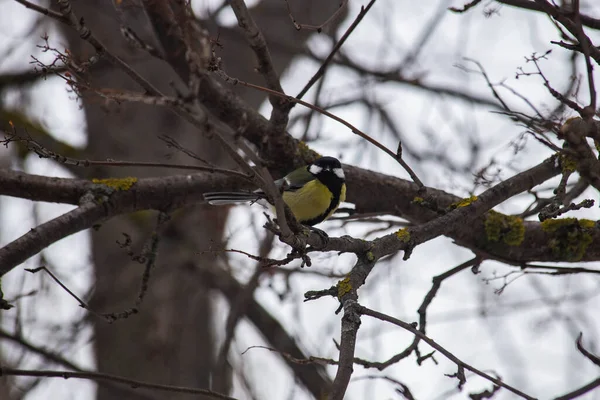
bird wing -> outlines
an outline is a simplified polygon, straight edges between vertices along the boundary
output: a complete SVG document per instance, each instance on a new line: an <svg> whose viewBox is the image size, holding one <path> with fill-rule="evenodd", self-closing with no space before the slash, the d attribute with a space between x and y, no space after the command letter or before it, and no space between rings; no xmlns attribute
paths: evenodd
<svg viewBox="0 0 600 400"><path fill-rule="evenodd" d="M305 167L301 167L293 171L284 177L275 181L274 180L275 187L281 191L296 191L301 188L309 182L316 179L314 175L310 174L307 170L305 165ZM262 197L266 196L265 192L261 189L256 189L253 193L257 195Z"/></svg>
<svg viewBox="0 0 600 400"><path fill-rule="evenodd" d="M275 182L278 188L284 187L284 190L291 191L295 191L301 188L309 182L315 180L315 176L308 172L307 167L305 166L297 169L293 171L284 177L280 179Z"/></svg>

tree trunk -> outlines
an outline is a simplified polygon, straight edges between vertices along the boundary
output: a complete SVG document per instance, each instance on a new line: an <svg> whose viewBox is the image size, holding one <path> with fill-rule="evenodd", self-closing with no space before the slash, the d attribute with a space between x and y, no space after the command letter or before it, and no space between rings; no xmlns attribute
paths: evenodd
<svg viewBox="0 0 600 400"><path fill-rule="evenodd" d="M221 240L227 209L197 206L175 212L160 236L158 256L140 312L110 324L94 317L96 357L99 371L156 383L208 388L211 381L230 382L229 377L211 376L216 350L213 334L210 292L191 277L197 264L211 269L212 257L198 254ZM81 99L87 122L88 145L85 157L92 159L111 159L143 161L162 161L192 163L188 156L171 149L158 139L158 135L168 135L203 158L219 166L228 165L220 148L189 125L167 110L138 104L117 104L85 96ZM131 248L138 256L155 228L156 213L144 212L110 220L92 232L93 264L95 268L95 288L91 304L94 310L101 312L120 312L132 307L138 295L145 266L134 260L116 241L125 242L125 233L131 237ZM120 33L119 17L111 2L103 1L72 2L75 12L107 47L165 93L172 93L169 82L181 83L166 64L129 45ZM279 72L285 69L308 36L308 32L296 32L281 1L263 1L255 10L258 25L268 27L267 36L280 42L273 56ZM224 46L223 57L230 74L245 80L256 81L260 78L254 71L255 61L242 35L235 29L220 28L219 32L211 31L212 35L220 34L220 41ZM141 91L130 78L102 59L90 72L93 87ZM172 174L172 170L136 168L127 169L102 167L82 170L90 178L133 176L140 177ZM153 43L145 13L136 5L126 4L126 24L144 39ZM316 0L302 3L297 17L302 19L314 16L319 20L337 6L337 1L328 3ZM84 60L94 54L93 49L68 29L69 49L77 59ZM114 388L98 387L98 399L132 399L137 397L129 392L117 393ZM265 97L255 92L246 92L246 99L257 108ZM169 399L181 398L171 393ZM230 390L230 384L221 389Z"/></svg>

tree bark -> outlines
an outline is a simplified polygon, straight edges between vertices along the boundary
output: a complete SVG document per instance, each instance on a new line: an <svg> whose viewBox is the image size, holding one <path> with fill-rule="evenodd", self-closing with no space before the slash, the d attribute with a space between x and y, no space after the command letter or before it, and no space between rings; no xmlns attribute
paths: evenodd
<svg viewBox="0 0 600 400"><path fill-rule="evenodd" d="M219 389L226 392L231 388L230 376L212 376L216 350L212 324L211 293L198 279L189 279L196 274L195 268L217 268L212 257L198 254L221 240L227 215L225 209L196 206L175 212L161 235L157 259L140 312L110 324L100 319L94 319L97 364L100 371L158 383L208 388L212 380L220 382ZM219 166L228 165L220 148L188 124L166 110L144 105L105 103L97 98L85 97L81 100L87 123L88 144L85 157L91 159L116 159L146 161L159 161L169 157L169 162L192 163L189 157L168 148L157 136L168 135L203 158ZM155 227L156 215L152 213L139 213L108 221L92 233L92 248L96 282L90 305L98 312L119 312L131 307L138 296L144 265L135 261L117 241L124 241L124 233L131 237L131 249L139 255ZM164 62L157 60L128 44L120 33L119 18L145 40L153 44L150 25L141 7L133 2L122 1L124 13L117 13L111 2L101 1L72 2L75 12L102 42L162 91L171 94L170 81L181 86L181 81ZM285 69L308 37L310 32L297 32L290 21L285 5L281 1L269 0L259 4L253 11L260 27L266 27L265 35L277 45L273 51L274 64L280 73ZM254 72L255 61L242 35L237 29L219 28L207 23L212 35L219 35L223 50L222 56L229 73L243 80L256 81L261 77ZM130 79L102 59L91 71L91 83L98 88L140 90ZM125 169L101 167L82 170L87 178L130 176L142 177L159 175L159 171L140 168ZM316 0L301 3L296 18L324 20L338 4ZM93 55L93 49L71 31L65 31L71 51L77 59L84 60ZM98 387L98 399L135 398L130 392L117 393L113 388ZM240 92L252 106L257 108L265 98L260 92ZM171 399L181 398L172 394Z"/></svg>

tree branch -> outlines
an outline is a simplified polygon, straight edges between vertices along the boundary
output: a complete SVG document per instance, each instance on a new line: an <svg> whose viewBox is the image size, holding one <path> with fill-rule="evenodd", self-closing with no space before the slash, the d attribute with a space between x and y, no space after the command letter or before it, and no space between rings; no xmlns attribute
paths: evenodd
<svg viewBox="0 0 600 400"><path fill-rule="evenodd" d="M53 243L70 235L88 228L109 214L103 205L91 201L83 204L77 208L30 230L29 232L0 249L0 275L3 275L32 256L40 252Z"/></svg>
<svg viewBox="0 0 600 400"><path fill-rule="evenodd" d="M11 342L21 347L34 354L40 356L47 361L75 371L94 373L94 371L89 371L82 368L60 355L30 342L23 337L15 335L4 330L0 329L0 338ZM150 400L158 400L161 399L149 393L145 394L139 392L133 387L120 385L113 381L108 380L104 381L98 381L98 385L103 385L119 392L114 395L124 393L135 393L136 396Z"/></svg>
<svg viewBox="0 0 600 400"><path fill-rule="evenodd" d="M245 4L244 0L232 0L230 4L235 14L238 21L238 25L243 29L247 40L255 55L258 62L258 72L262 74L268 88L277 92L285 93L280 83L278 74L275 70L267 44L266 40L258 26L256 24ZM280 97L269 94L269 100L273 108L270 119L270 121L276 131L280 133L285 133L291 107L289 103Z"/></svg>
<svg viewBox="0 0 600 400"><path fill-rule="evenodd" d="M367 308L363 306L359 305L357 311L359 314L371 316L372 317L384 321L389 322L406 330L418 337L458 366L459 368L463 368L470 371L495 384L504 388L525 399L532 400L536 399L494 377L468 364L461 360L449 351L408 323L379 312Z"/></svg>
<svg viewBox="0 0 600 400"><path fill-rule="evenodd" d="M210 398L228 400L236 400L235 398L209 390L205 389L168 385L164 385L124 378L116 375L96 372L74 372L50 370L32 370L16 369L4 367L0 367L0 375L13 376L23 376L36 377L55 378L70 379L68 378L85 379L95 381L111 381L127 385L137 388L144 388L164 391L172 393L184 393L202 395Z"/></svg>
<svg viewBox="0 0 600 400"><path fill-rule="evenodd" d="M484 245L489 256L502 260L523 261L569 261L568 257L546 251L545 247L550 238L538 222L525 222L525 241L518 247L499 242L495 243L485 242L484 220L472 226L466 221L477 221L479 217L496 205L517 194L529 189L560 173L553 160L548 160L538 166L510 178L481 194L478 199L468 206L459 208L441 217L434 212L412 202L418 191L418 187L400 179L349 167L349 201L354 201L359 208L405 216L416 222L429 222L410 230L412 246L444 234L456 238L461 245L476 247ZM138 210L175 208L201 200L203 193L217 189L231 189L248 187L236 177L217 174L199 173L199 174L139 179L128 189L112 192L102 207L93 207L94 218L76 219L77 227L60 227L70 234L90 227L102 219ZM0 170L0 194L26 198L33 200L77 204L82 196L90 191L106 188L84 180L40 177L8 170ZM330 238L325 248L319 235L312 233L308 239L308 244L319 250L362 253L371 249L376 259L409 247L393 233L370 242L349 238ZM0 274L4 274L16 266L13 262L26 259L45 247L62 238L55 233L50 232L51 237L42 238L44 243L30 244L30 254L19 253L20 246L9 244L10 251L2 250L3 260L0 264ZM580 260L594 260L600 258L600 231L593 228L590 232L591 243ZM428 193L442 203L457 198L435 189L428 189ZM371 196L363 196L364 192L373 194L381 201L373 202ZM33 234L17 240L30 242ZM402 198L397 193L404 193ZM59 225L66 220L61 219Z"/></svg>
<svg viewBox="0 0 600 400"><path fill-rule="evenodd" d="M308 359L294 338L289 335L279 321L275 318L259 303L251 298L246 306L246 316L261 333L268 342L281 354L288 354L291 358L283 357L288 366L299 380L316 399L322 398L324 394L329 392L332 383L323 365L315 364L300 364L292 361L295 359ZM199 278L210 286L221 291L230 303L234 303L243 292L242 285L233 278L229 273L217 268L198 268Z"/></svg>
<svg viewBox="0 0 600 400"><path fill-rule="evenodd" d="M591 382L575 390L566 394L555 398L554 400L569 400L574 399L583 395L599 387L600 387L600 376Z"/></svg>
<svg viewBox="0 0 600 400"><path fill-rule="evenodd" d="M541 12L545 12L545 9L539 4L534 1L526 0L495 0L499 3L504 4L511 6L528 10ZM593 29L600 29L600 19L595 18L585 15L581 15L581 21L584 25Z"/></svg>

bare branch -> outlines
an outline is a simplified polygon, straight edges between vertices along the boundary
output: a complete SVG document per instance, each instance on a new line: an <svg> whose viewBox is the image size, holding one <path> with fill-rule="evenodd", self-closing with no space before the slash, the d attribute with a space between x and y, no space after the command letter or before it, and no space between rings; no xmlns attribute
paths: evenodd
<svg viewBox="0 0 600 400"><path fill-rule="evenodd" d="M284 98L289 101L299 104L316 111L342 124L350 129L355 134L366 140L396 160L404 168L414 181L421 189L425 190L425 186L415 173L406 163L401 156L401 152L394 152L369 135L363 132L347 121L321 108L299 99L274 91L270 89L239 80L228 76L222 71L218 71L218 74L225 80L234 84L238 84L280 97Z"/></svg>
<svg viewBox="0 0 600 400"><path fill-rule="evenodd" d="M31 230L19 238L8 244L0 249L0 275L3 275L14 267L20 264L33 255L38 253L53 243L70 235L90 227L94 224L102 219L107 213L105 206L92 200L84 203L75 209L49 221Z"/></svg>
<svg viewBox="0 0 600 400"><path fill-rule="evenodd" d="M124 378L116 375L96 372L76 372L49 370L29 370L0 367L0 374L7 376L23 376L49 378L58 378L67 379L71 378L92 380L93 381L110 381L127 385L136 388L144 388L169 392L172 393L184 393L200 395L215 399L236 400L235 398L207 389L193 388L180 386L164 385Z"/></svg>
<svg viewBox="0 0 600 400"><path fill-rule="evenodd" d="M321 363L312 362L299 363L295 360L305 360L310 358L306 356L297 343L297 340L289 335L279 321L275 318L255 300L251 298L246 306L246 316L261 332L266 339L284 359L302 384L309 390L313 397L317 398L330 391L331 381ZM199 277L203 283L221 291L231 304L235 302L243 290L242 285L229 274L218 268L198 269Z"/></svg>
<svg viewBox="0 0 600 400"><path fill-rule="evenodd" d="M301 99L310 89L324 74L332 59L362 20L374 4L376 0L371 0L366 7L362 6L361 10L351 25L344 33L340 39L335 45L330 53L321 64L321 65L317 71L309 80L300 92L296 96L297 99Z"/></svg>
<svg viewBox="0 0 600 400"><path fill-rule="evenodd" d="M272 90L281 93L285 93L280 83L278 74L275 70L267 44L266 40L258 26L256 24L245 4L244 0L232 0L230 4L236 16L239 25L244 31L246 38L255 54L258 62L258 70L264 77L267 87ZM282 133L284 132L287 126L289 116L289 112L291 108L287 101L278 96L270 95L269 99L273 109L271 114L270 121L273 125L274 129Z"/></svg>
<svg viewBox="0 0 600 400"><path fill-rule="evenodd" d="M50 17L64 23L68 23L68 19L60 13L38 5L25 0L14 0L29 9L31 9L37 12Z"/></svg>
<svg viewBox="0 0 600 400"><path fill-rule="evenodd" d="M0 338L17 345L28 351L41 357L48 362L59 365L74 371L93 373L95 372L87 370L75 364L61 355L46 349L29 341L20 335L13 334L7 331L0 329ZM133 387L121 385L119 383L109 380L98 381L98 384L118 390L120 392L135 393L135 395L147 400L158 400L161 398L148 393L142 393Z"/></svg>
<svg viewBox="0 0 600 400"><path fill-rule="evenodd" d="M583 336L582 332L581 331L576 341L576 346L579 351L588 359L597 366L600 367L600 357L590 352L586 349L583 346L582 340Z"/></svg>
<svg viewBox="0 0 600 400"><path fill-rule="evenodd" d="M155 228L152 233L148 244L144 246L146 249L143 256L145 263L145 268L142 277L138 295L133 306L123 311L104 314L101 315L111 323L119 319L127 318L132 315L138 313L147 292L151 273L155 266L158 253L159 237L159 232L163 229L164 225L169 219L169 215L164 212L159 212Z"/></svg>
<svg viewBox="0 0 600 400"><path fill-rule="evenodd" d="M288 12L291 20L297 30L305 29L310 30L314 30L321 34L324 27L325 27L333 21L338 17L339 17L342 12L347 5L348 0L341 0L339 7L326 21L319 25L315 25L303 24L297 22L293 16L291 8L289 4L289 0L285 0L288 8Z"/></svg>
<svg viewBox="0 0 600 400"><path fill-rule="evenodd" d="M575 22L570 18L569 13L566 13L557 6L554 5L545 0L534 0L536 4L546 13L562 25L574 36L579 38L581 46L587 46L590 55L600 66L600 49L594 47L588 36L580 33Z"/></svg>
<svg viewBox="0 0 600 400"><path fill-rule="evenodd" d="M489 381L508 390L517 395L525 399L532 400L536 399L494 377L466 363L460 359L430 338L425 335L411 324L405 322L382 313L372 310L358 304L357 312L363 315L367 315L380 320L392 323L410 332L422 340L430 346L442 354L460 368L464 368Z"/></svg>
<svg viewBox="0 0 600 400"><path fill-rule="evenodd" d="M545 8L534 0L495 0L499 3L528 10L543 12L545 12ZM595 18L585 15L581 15L581 20L584 25L593 29L600 29L600 19Z"/></svg>
<svg viewBox="0 0 600 400"><path fill-rule="evenodd" d="M600 377L587 384L573 391L561 396L555 398L554 400L569 400L574 399L583 395L599 387L600 387Z"/></svg>
<svg viewBox="0 0 600 400"><path fill-rule="evenodd" d="M449 7L448 10L449 10L456 13L462 13L466 12L480 3L481 3L481 0L472 0L464 5L462 8L453 7Z"/></svg>
<svg viewBox="0 0 600 400"><path fill-rule="evenodd" d="M106 160L100 161L96 160L78 159L62 155L44 147L31 137L23 137L19 135L14 131L11 133L1 130L6 136L4 140L0 140L0 145L7 145L13 142L24 142L28 149L36 154L41 158L49 158L62 164L80 167L103 166L128 167L139 166L154 168L162 168L203 171L226 174L246 179L251 180L251 177L243 173L237 171L211 166L204 166L181 164L135 161ZM171 138L170 146L175 147L174 143Z"/></svg>
<svg viewBox="0 0 600 400"><path fill-rule="evenodd" d="M361 323L359 310L360 306L357 302L358 297L355 290L345 295L343 302L344 313L341 324L341 339L339 351L340 354L338 368L333 384L329 399L334 400L343 400L353 372L354 357L356 344L357 333Z"/></svg>

